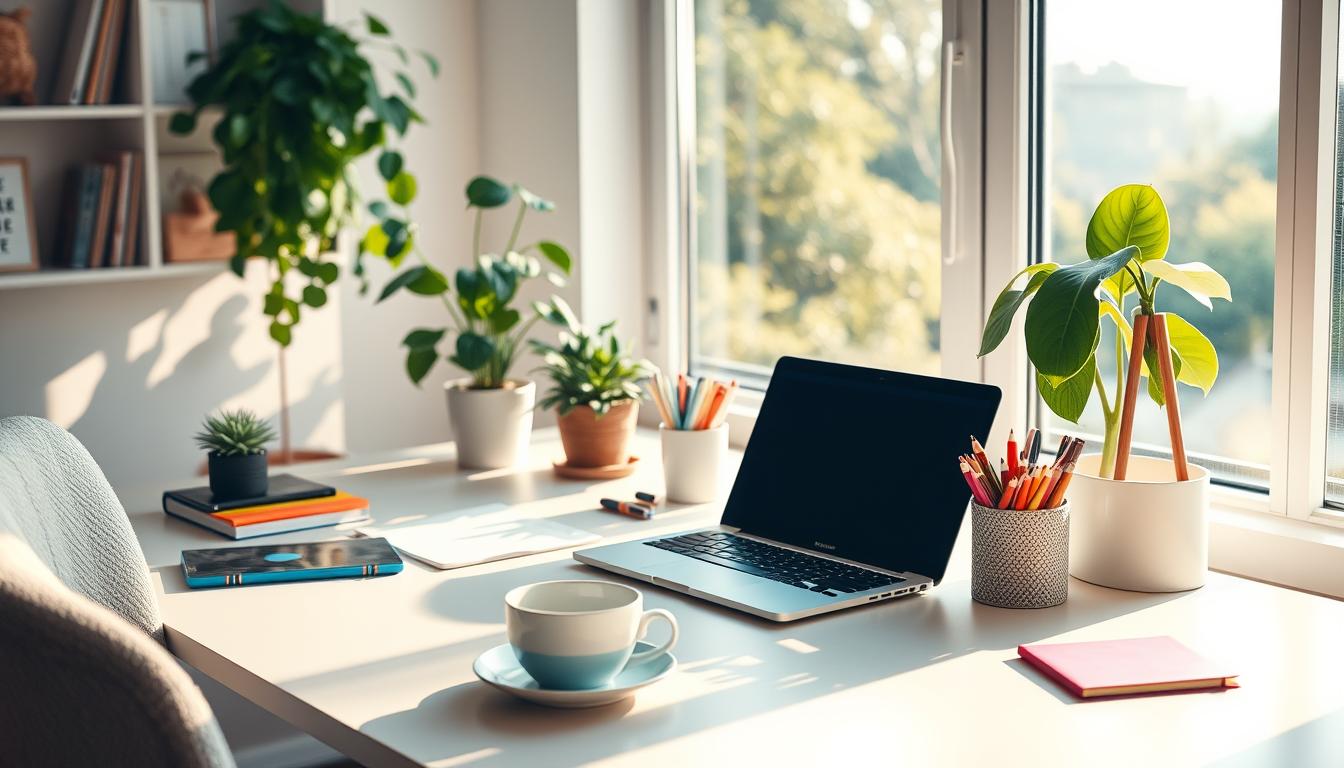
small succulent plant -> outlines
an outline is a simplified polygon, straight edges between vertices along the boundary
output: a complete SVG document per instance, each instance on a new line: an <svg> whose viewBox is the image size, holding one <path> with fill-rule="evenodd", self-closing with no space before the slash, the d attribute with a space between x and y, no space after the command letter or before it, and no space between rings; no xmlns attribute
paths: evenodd
<svg viewBox="0 0 1344 768"><path fill-rule="evenodd" d="M207 417L203 424L203 431L195 435L196 444L202 449L223 456L258 454L264 452L266 444L275 440L275 433L270 424L250 410L240 409L235 411L221 411L218 415Z"/></svg>
<svg viewBox="0 0 1344 768"><path fill-rule="evenodd" d="M555 407L562 416L583 405L589 405L598 417L614 406L626 400L640 400L644 394L638 383L653 373L653 365L646 360L637 359L624 352L612 330L614 322L607 323L593 332L581 327L571 317L557 345L532 340L532 349L543 357L544 369L552 380L552 386L542 397L540 404L543 408Z"/></svg>

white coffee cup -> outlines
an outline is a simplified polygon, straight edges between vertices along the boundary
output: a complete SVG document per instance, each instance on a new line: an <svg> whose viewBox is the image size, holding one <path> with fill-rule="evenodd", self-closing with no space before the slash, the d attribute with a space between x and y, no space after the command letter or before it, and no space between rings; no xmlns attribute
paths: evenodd
<svg viewBox="0 0 1344 768"><path fill-rule="evenodd" d="M675 502L698 503L714 501L720 493L725 462L728 454L728 425L725 423L713 428L704 430L684 430L670 429L664 425L660 427L664 476L668 499Z"/></svg>
<svg viewBox="0 0 1344 768"><path fill-rule="evenodd" d="M667 653L674 647L678 637L678 625L672 614L662 609L643 610L643 595L633 588L613 582L593 580L567 580L535 583L514 588L505 596L507 637L522 667L544 688L570 690L598 688L608 683L629 664L640 663ZM633 653L636 642L644 637L650 624L661 617L670 625L671 635L665 643L654 649Z"/></svg>

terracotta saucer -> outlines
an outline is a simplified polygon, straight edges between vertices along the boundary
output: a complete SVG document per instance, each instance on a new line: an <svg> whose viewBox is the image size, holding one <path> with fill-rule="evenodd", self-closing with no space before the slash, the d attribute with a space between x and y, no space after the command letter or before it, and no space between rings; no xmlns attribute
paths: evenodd
<svg viewBox="0 0 1344 768"><path fill-rule="evenodd" d="M627 463L595 467L577 467L568 465L565 460L553 460L553 469L558 476L571 479L612 479L626 477L634 472L639 461L639 457L631 455Z"/></svg>

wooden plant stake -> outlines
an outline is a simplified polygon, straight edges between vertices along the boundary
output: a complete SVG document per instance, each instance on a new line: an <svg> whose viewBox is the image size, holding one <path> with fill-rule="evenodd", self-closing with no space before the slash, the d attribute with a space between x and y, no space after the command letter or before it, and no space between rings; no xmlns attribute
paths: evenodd
<svg viewBox="0 0 1344 768"><path fill-rule="evenodd" d="M1164 396L1174 465L1177 481L1190 480L1183 439L1176 386L1164 314L1155 314L1151 323L1151 331L1158 358Z"/></svg>
<svg viewBox="0 0 1344 768"><path fill-rule="evenodd" d="M1126 383L1121 415L1121 422L1113 476L1114 480L1126 480L1127 466L1131 451L1134 415L1141 376L1141 368L1149 324L1149 316L1141 313L1135 316Z"/></svg>

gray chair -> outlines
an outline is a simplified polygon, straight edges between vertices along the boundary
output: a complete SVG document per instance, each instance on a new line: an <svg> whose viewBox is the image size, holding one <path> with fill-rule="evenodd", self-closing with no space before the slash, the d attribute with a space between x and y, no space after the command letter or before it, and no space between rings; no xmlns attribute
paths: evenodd
<svg viewBox="0 0 1344 768"><path fill-rule="evenodd" d="M204 696L162 645L163 631L146 564L123 508L91 456L72 435L48 421L30 417L0 418L0 735L0 765L99 765L215 767L234 766L231 754Z"/></svg>

